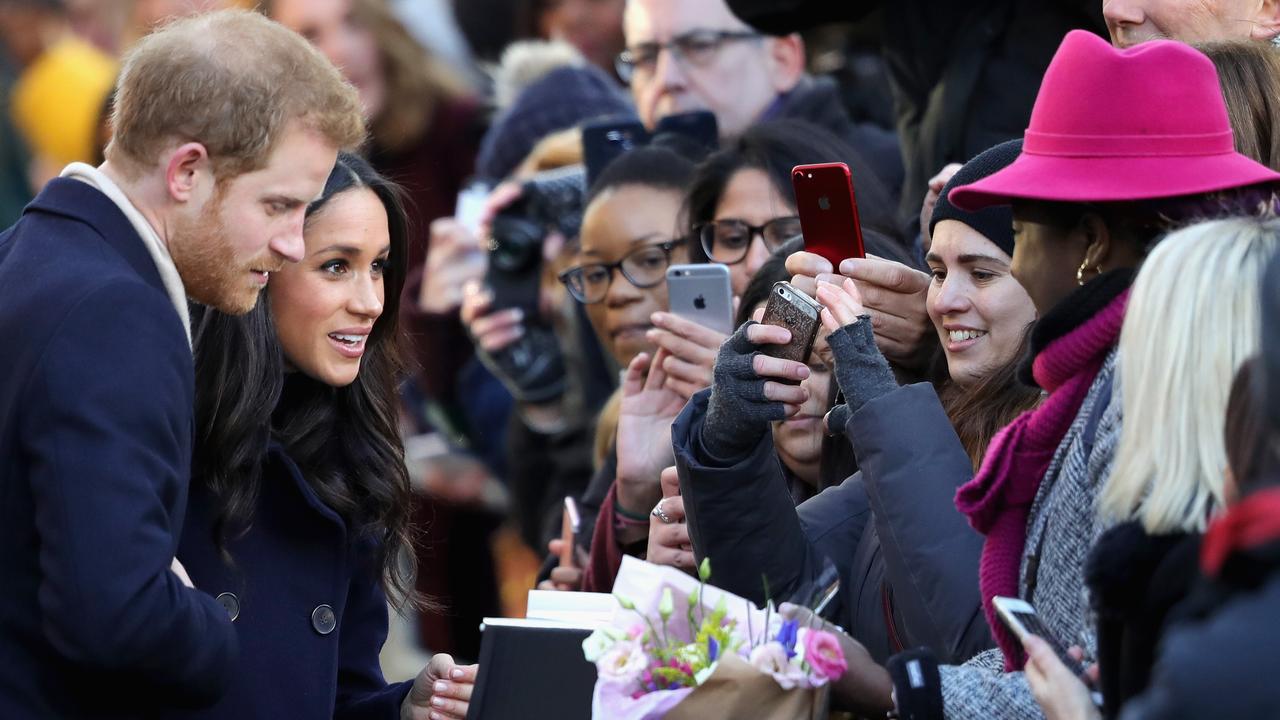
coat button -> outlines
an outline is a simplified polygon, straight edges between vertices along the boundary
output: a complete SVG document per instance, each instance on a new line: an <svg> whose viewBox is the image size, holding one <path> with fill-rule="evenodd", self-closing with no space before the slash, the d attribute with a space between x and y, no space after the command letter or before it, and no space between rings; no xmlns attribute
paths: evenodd
<svg viewBox="0 0 1280 720"><path fill-rule="evenodd" d="M313 627L315 631L322 635L327 635L333 632L336 627L336 617L332 607L326 604L321 604L314 609L311 618Z"/></svg>
<svg viewBox="0 0 1280 720"><path fill-rule="evenodd" d="M240 613L240 604L236 594L229 592L224 592L217 596L216 600L224 609L227 613L231 621L235 621L238 617Z"/></svg>

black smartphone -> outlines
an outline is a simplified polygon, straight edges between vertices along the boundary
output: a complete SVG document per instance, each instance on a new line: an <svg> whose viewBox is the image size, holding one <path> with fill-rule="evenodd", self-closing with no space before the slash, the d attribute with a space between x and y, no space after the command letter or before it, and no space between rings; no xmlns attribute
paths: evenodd
<svg viewBox="0 0 1280 720"><path fill-rule="evenodd" d="M680 135L692 140L708 151L715 151L719 146L719 136L718 125L714 113L707 111L694 111L664 116L658 120L654 130L654 135L669 133Z"/></svg>
<svg viewBox="0 0 1280 720"><path fill-rule="evenodd" d="M615 119L590 122L584 125L582 131L583 160L586 173L586 186L590 186L608 164L618 157L635 148L647 144L650 137L640 121Z"/></svg>

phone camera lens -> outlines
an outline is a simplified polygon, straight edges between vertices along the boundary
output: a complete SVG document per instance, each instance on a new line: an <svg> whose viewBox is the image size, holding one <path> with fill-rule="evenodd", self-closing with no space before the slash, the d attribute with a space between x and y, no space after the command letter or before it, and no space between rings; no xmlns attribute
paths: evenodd
<svg viewBox="0 0 1280 720"><path fill-rule="evenodd" d="M781 296L785 296L785 293L784 289L780 288L776 292Z"/></svg>

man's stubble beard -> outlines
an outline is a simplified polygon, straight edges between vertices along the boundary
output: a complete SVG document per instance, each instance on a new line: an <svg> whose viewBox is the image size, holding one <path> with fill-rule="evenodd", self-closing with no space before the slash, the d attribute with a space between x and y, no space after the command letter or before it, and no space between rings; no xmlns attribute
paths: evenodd
<svg viewBox="0 0 1280 720"><path fill-rule="evenodd" d="M194 221L179 223L176 227L170 250L174 263L183 281L187 295L190 299L228 314L239 315L252 310L258 300L259 288L253 284L248 270L255 265L237 259L228 228L221 217L223 196L219 190L214 195ZM275 266L275 261L266 261L261 267Z"/></svg>

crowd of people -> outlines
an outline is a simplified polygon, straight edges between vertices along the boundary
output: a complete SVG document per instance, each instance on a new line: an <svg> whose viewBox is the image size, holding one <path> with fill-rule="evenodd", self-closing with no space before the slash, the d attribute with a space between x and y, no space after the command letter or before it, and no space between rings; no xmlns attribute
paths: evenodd
<svg viewBox="0 0 1280 720"><path fill-rule="evenodd" d="M0 332L16 339L0 361L0 543L0 717L251 717L464 719L477 681L481 618L516 613L526 590L609 593L626 555L691 573L712 558L711 584L837 634L850 669L831 688L832 713L871 718L1105 718L1280 717L1280 693L1268 682L1280 592L1280 6L1269 0L1064 0L1054 3L829 2L825 0L0 0L0 225ZM820 162L848 166L864 252L838 263L807 249L792 168ZM667 283L673 266L720 266L732 299L733 322L710 327L677 307ZM782 281L822 306L813 349L783 358L793 330L765 320L767 302ZM383 670L390 615L408 618L426 665L405 679ZM1010 626L997 597L1029 602L1039 620L1031 634Z"/></svg>

